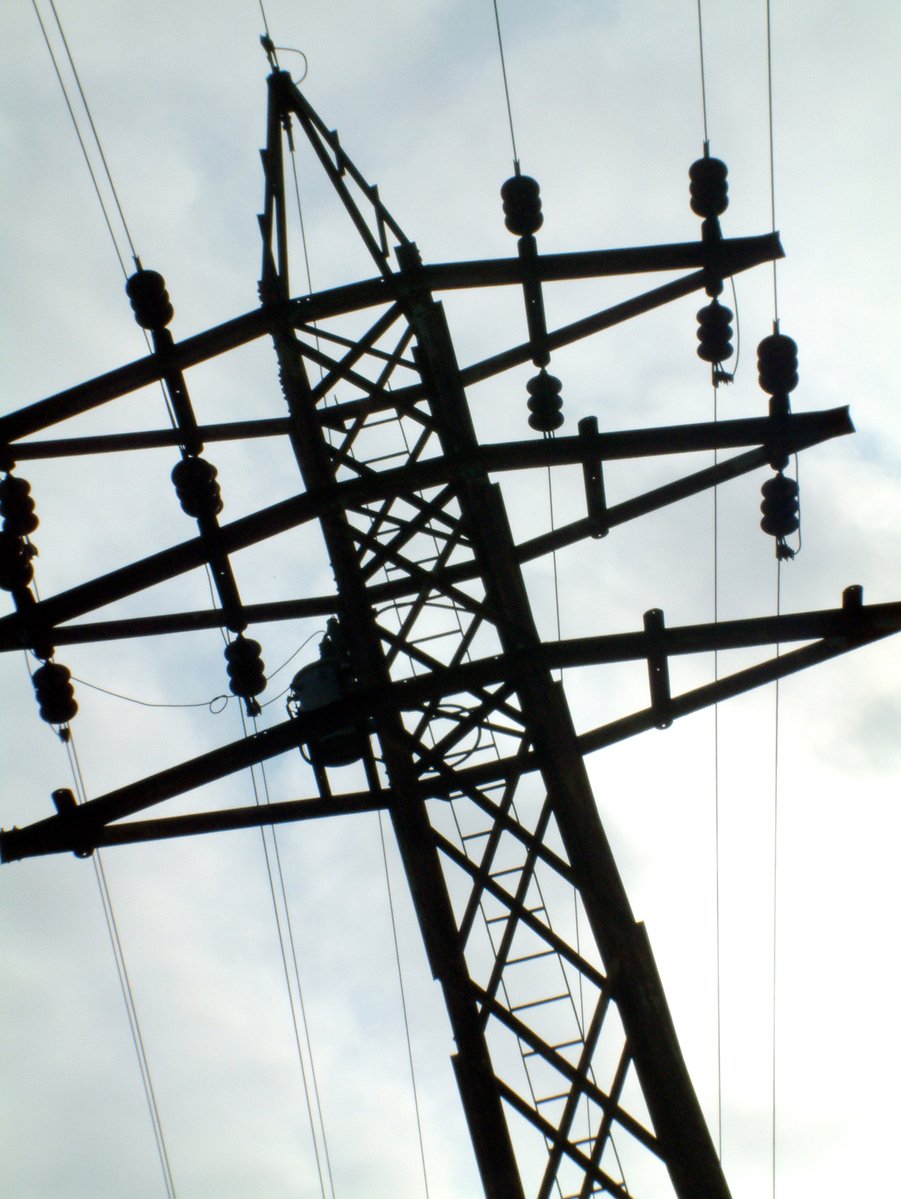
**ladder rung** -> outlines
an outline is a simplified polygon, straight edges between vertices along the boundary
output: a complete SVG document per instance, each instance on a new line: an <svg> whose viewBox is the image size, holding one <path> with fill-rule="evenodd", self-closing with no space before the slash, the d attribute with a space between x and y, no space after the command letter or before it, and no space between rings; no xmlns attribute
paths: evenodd
<svg viewBox="0 0 901 1199"><path fill-rule="evenodd" d="M400 413L396 411L389 415L381 417L372 417L366 420L365 425L367 429L393 423L400 424L402 419Z"/></svg>
<svg viewBox="0 0 901 1199"><path fill-rule="evenodd" d="M531 1008L563 1000L570 999L570 994L567 992L559 995L511 1006L510 1010L513 1014L527 1008Z"/></svg>
<svg viewBox="0 0 901 1199"><path fill-rule="evenodd" d="M585 1041L581 1038L575 1038L575 1039L549 1046L552 1052L558 1052L562 1050L574 1047L582 1047ZM536 1049L529 1048L521 1051L523 1058L539 1055L540 1051Z"/></svg>
<svg viewBox="0 0 901 1199"><path fill-rule="evenodd" d="M507 965L512 965L524 963L548 956L552 956L557 952L553 949L549 948L514 958L508 958Z"/></svg>
<svg viewBox="0 0 901 1199"><path fill-rule="evenodd" d="M370 458L363 461L361 465L370 466L383 462L403 458L405 459L409 456L405 450L400 450Z"/></svg>
<svg viewBox="0 0 901 1199"><path fill-rule="evenodd" d="M415 645L420 645L427 642L445 638L451 636L460 636L457 629L443 631L439 633L435 633L412 639L408 644Z"/></svg>
<svg viewBox="0 0 901 1199"><path fill-rule="evenodd" d="M490 871L489 876L494 879L500 878L512 874L521 872L523 868L522 866L515 866L496 871Z"/></svg>

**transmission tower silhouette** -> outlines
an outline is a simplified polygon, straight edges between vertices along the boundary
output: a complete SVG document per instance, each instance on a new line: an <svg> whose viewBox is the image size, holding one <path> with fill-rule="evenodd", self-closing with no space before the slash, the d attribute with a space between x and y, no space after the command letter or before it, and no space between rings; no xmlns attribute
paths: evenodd
<svg viewBox="0 0 901 1199"><path fill-rule="evenodd" d="M644 926L635 920L591 791L584 756L901 629L901 604L864 605L860 587L848 587L836 609L670 628L657 608L631 633L549 641L540 638L522 574L526 564L748 473L767 468L762 523L784 558L797 523L797 486L785 472L790 455L853 429L846 409L793 414L794 344L778 330L760 346L761 381L770 398L768 416L612 433L585 418L574 435L557 435L565 396L549 369L554 351L695 292L705 294L697 337L716 384L725 378L732 315L719 299L724 279L782 256L776 234L728 240L720 231L726 168L707 156L692 167L692 206L704 223L696 243L541 255L538 184L518 171L502 188L506 221L519 249L511 258L428 264L286 72L273 67L269 80L259 308L181 342L168 329L174 313L162 276L140 264L126 286L137 320L153 340L147 357L0 418L1 580L16 610L0 620L0 650L27 650L41 662L32 676L42 717L64 734L77 709L63 646L220 628L226 631L225 666L230 688L254 719L266 682L261 643L247 631L302 616L326 619L318 656L294 675L286 718L253 734L78 804L70 789L56 790L53 815L0 835L2 861L230 829L382 811L390 817L432 972L442 988L455 1043L454 1070L486 1199L676 1195L680 1199L726 1199L728 1188L683 1059ZM171 480L195 536L40 600L33 589L34 504L20 468L30 459L166 448L179 452ZM292 298L289 279L287 149L305 136L376 268L366 280ZM198 424L186 380L189 370L265 336L273 341L285 416L215 424ZM335 586L331 593L256 602L239 587L233 554L316 523ZM216 469L206 455L218 441L286 439L302 482L295 496L225 522ZM311 766L316 793L267 805L145 816L148 809L260 762L300 750ZM460 365L438 294L506 286L523 291L527 337L483 360ZM514 539L496 475L565 466L584 473L585 515L524 541ZM648 700L641 709L577 734L557 671L629 661L647 664ZM173 418L172 429L39 440L33 436L156 381L163 381ZM536 370L526 389L531 439L479 442L465 389L531 362ZM547 327L542 288L550 282L664 272L675 278L555 330ZM97 609L206 566L219 601L213 609L88 621ZM605 462L715 450L726 455L714 464L611 506L604 491ZM672 656L793 642L804 644L680 694L672 690L668 668Z"/></svg>

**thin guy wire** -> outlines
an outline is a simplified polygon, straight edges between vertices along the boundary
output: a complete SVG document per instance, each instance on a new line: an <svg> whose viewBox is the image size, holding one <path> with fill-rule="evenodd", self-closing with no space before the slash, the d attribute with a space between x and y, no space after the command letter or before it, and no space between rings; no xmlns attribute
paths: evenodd
<svg viewBox="0 0 901 1199"><path fill-rule="evenodd" d="M122 942L100 851L96 849L91 856L117 972L142 1081L167 1195L172 1199L176 1199L176 1192L157 1100L150 1070L149 1061L137 1012L133 989L127 967ZM71 728L64 742L79 803L86 803L87 795L83 774Z"/></svg>
<svg viewBox="0 0 901 1199"><path fill-rule="evenodd" d="M774 131L773 79L772 58L772 32L770 0L766 0L767 81L768 91L769 168L770 176L771 228L774 234L776 231ZM777 262L774 258L772 267L773 279L774 325L778 330L779 313L778 302Z"/></svg>
<svg viewBox="0 0 901 1199"><path fill-rule="evenodd" d="M702 101L704 140L705 149L709 144L707 102L705 62L702 17L702 0L697 0L697 16L699 47L700 70Z"/></svg>
<svg viewBox="0 0 901 1199"><path fill-rule="evenodd" d="M498 0L493 0L493 4L499 49L508 119L515 171L519 173L519 161L516 143L510 96L501 28L498 7Z"/></svg>
<svg viewBox="0 0 901 1199"><path fill-rule="evenodd" d="M383 812L378 811L378 822L390 915L397 973L400 992L407 1051L415 1113L425 1196L429 1199L429 1188L423 1132L410 1030L395 911L388 863L386 841L384 831Z"/></svg>
<svg viewBox="0 0 901 1199"><path fill-rule="evenodd" d="M286 947L280 919L271 859L264 826L260 824L260 833L277 931L281 958L288 997L295 1043L302 1082L321 1195L322 1199L326 1199L325 1182L310 1094L310 1086L304 1061L298 1020L293 991L291 986ZM255 771L251 768L250 773L252 789L257 807L262 807ZM245 739L249 736L243 709L239 709L242 727Z"/></svg>
<svg viewBox="0 0 901 1199"><path fill-rule="evenodd" d="M137 255L130 232L98 133L81 83L79 74L76 66L57 12L54 0L49 0L51 10L54 16L76 83L82 102L119 215L133 258L137 263Z"/></svg>

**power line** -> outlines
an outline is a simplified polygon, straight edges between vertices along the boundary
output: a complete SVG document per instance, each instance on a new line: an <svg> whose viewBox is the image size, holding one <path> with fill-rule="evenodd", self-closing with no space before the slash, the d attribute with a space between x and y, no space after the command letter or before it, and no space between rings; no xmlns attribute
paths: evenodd
<svg viewBox="0 0 901 1199"><path fill-rule="evenodd" d="M303 998L296 948L290 921L284 877L274 828L270 828L275 848L271 856L266 837L266 825L260 825L260 833L288 998L295 1044L303 1089L321 1196L326 1199L326 1175L331 1196L336 1199L330 1160ZM250 777L256 807L263 807L255 771L251 767ZM287 943L280 916L275 879L277 873L288 935ZM249 735L244 709L238 706L245 740ZM296 1004L289 969L289 955L299 997ZM264 766L260 765L265 793L265 804L270 802ZM311 1068L308 1076L302 1045L302 1038L306 1043ZM314 1105L319 1119L318 1130L314 1114ZM275 872L273 868L273 856L275 860ZM320 1153L320 1137L323 1147Z"/></svg>
<svg viewBox="0 0 901 1199"><path fill-rule="evenodd" d="M32 0L32 5L40 27L72 124L100 206L123 276L127 278L128 273L96 175L61 72L45 26L37 6L36 0Z"/></svg>
<svg viewBox="0 0 901 1199"><path fill-rule="evenodd" d="M498 6L498 0L493 0L493 4L504 89L513 156L514 166L518 174L519 168L519 159L517 151L508 79L507 75L503 42Z"/></svg>
<svg viewBox="0 0 901 1199"><path fill-rule="evenodd" d="M395 958L400 994L416 1122L425 1196L429 1199L429 1184L422 1124L413 1054L404 980L401 962L397 925L388 863L383 814L379 810L378 820L382 854L393 939Z"/></svg>
<svg viewBox="0 0 901 1199"><path fill-rule="evenodd" d="M96 849L92 855L92 861L117 972L139 1068L168 1199L176 1199L176 1191L157 1099L131 981L126 962L122 941L100 850ZM83 774L71 729L64 741L78 801L83 804L87 798Z"/></svg>
<svg viewBox="0 0 901 1199"><path fill-rule="evenodd" d="M49 0L51 10L55 19L90 127L123 227L133 259L137 262L137 255L115 184L113 180L104 149L93 119L92 113L82 86L79 74L56 8L55 0Z"/></svg>
<svg viewBox="0 0 901 1199"><path fill-rule="evenodd" d="M702 0L697 0L697 21L699 46L700 74L702 98L704 141L706 147L709 143L707 100L705 62L702 17Z"/></svg>
<svg viewBox="0 0 901 1199"><path fill-rule="evenodd" d="M773 74L772 59L772 28L770 0L765 0L766 10L767 79L768 99L769 161L770 185L771 223L772 232L776 231L774 132ZM778 330L779 313L778 302L777 261L774 257L772 267L773 279L774 325Z"/></svg>

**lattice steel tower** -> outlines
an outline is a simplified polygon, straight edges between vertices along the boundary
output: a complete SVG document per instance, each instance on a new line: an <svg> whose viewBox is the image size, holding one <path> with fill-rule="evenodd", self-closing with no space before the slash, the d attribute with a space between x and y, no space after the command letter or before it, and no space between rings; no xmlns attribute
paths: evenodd
<svg viewBox="0 0 901 1199"><path fill-rule="evenodd" d="M173 312L160 275L141 268L128 283L135 315L154 340L151 355L0 419L3 584L16 608L0 621L0 649L32 651L43 663L33 676L44 718L63 727L75 712L67 673L54 654L67 644L223 627L231 688L253 712L265 684L259 644L244 631L267 622L313 615L330 619L318 661L297 674L290 717L246 738L78 805L65 788L54 793L57 814L0 838L3 860L201 832L383 809L390 815L432 970L442 986L455 1042L454 1069L486 1196L491 1199L675 1194L680 1199L726 1199L728 1189L682 1058L644 928L635 922L592 795L582 756L901 628L901 605L863 606L859 588L849 588L837 610L669 629L656 608L632 634L543 643L523 584L522 564L761 467L772 466L765 517L782 553L793 522L795 491L783 471L788 455L852 429L846 410L791 414L792 348L777 336L762 354L762 382L772 395L769 417L626 432L600 432L595 419L581 421L577 436L557 436L560 386L547 369L552 351L693 292L707 292L698 338L717 379L728 353L729 315L718 299L723 279L782 255L776 235L725 240L717 219L725 204L725 176L714 158L693 167L693 205L704 222L699 242L542 256L535 237L541 222L537 184L519 173L504 186L507 227L519 238L516 258L428 265L286 73L274 68L269 81L260 308L180 343L167 330ZM183 509L198 525L192 539L38 601L31 586L32 506L19 466L30 458L164 446L181 452L173 477ZM284 145L300 131L307 137L377 267L372 279L292 299L289 288ZM274 344L287 413L283 418L198 426L186 382L189 368L267 335ZM287 438L303 483L296 496L226 524L206 445L233 438ZM318 793L271 806L129 820L155 804L300 746L313 766ZM230 555L316 521L335 582L333 594L257 602L239 591ZM460 366L438 294L451 289L520 287L525 298L528 338L490 358ZM495 477L498 472L581 464L585 483L586 515L542 536L515 542ZM644 709L577 735L555 669L630 660L647 661L649 701ZM531 361L537 372L529 385L531 423L544 437L480 445L467 406L466 387ZM173 430L38 442L32 435L161 379L175 417ZM550 281L665 271L676 279L555 331L546 326L541 287ZM605 500L603 464L610 460L740 447L744 452L612 507ZM95 609L207 565L220 600L215 610L88 622ZM670 693L670 655L794 641L808 644L683 694ZM341 769L360 763L366 784L348 792Z"/></svg>

